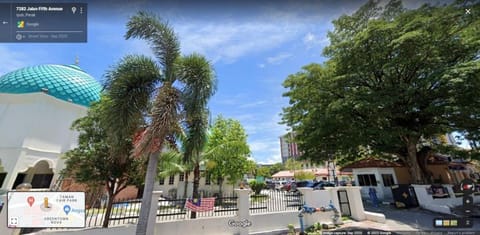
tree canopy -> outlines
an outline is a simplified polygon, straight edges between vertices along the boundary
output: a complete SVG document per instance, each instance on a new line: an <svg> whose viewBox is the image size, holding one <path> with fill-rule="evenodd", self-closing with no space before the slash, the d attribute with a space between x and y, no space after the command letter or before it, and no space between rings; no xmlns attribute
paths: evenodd
<svg viewBox="0 0 480 235"><path fill-rule="evenodd" d="M249 159L250 150L247 141L247 134L239 121L232 119L219 116L214 122L213 126L211 127L206 149L205 156L208 161L207 167L207 171L213 179L220 181L219 184L225 179L232 184L243 178L244 174L248 173L254 170L256 164Z"/></svg>
<svg viewBox="0 0 480 235"><path fill-rule="evenodd" d="M99 186L106 187L109 198L106 216L103 226L108 227L109 216L114 198L119 193L129 185L133 185L140 186L143 182L144 165L145 161L141 158L128 157L119 157L117 154L128 156L133 147L130 138L124 141L123 153L118 151L108 136L101 118L104 113L105 106L105 102L108 98L104 96L101 101L93 104L89 110L87 116L74 121L71 128L79 132L79 140L78 147L69 151L65 155L65 167L62 173L67 177L73 177L76 182L83 183L90 186Z"/></svg>
<svg viewBox="0 0 480 235"><path fill-rule="evenodd" d="M480 89L480 30L480 17L476 15L465 15L464 5L456 2L449 5L440 6L424 5L417 9L410 10L403 8L400 1L392 0L382 8L377 1L369 1L352 15L344 15L333 21L334 30L329 33L330 45L324 49L324 55L329 59L323 64L311 64L306 66L299 72L289 76L283 84L289 90L283 95L290 99L290 105L284 109L283 119L297 134L296 140L306 156L314 159L325 158L331 153L339 153L345 156L354 156L362 149L369 148L372 152L386 156L396 156L405 161L410 168L414 181L419 182L427 176L427 172L419 167L417 156L423 140L454 131L465 133L470 138L477 138L480 124L480 97L477 93ZM473 4L470 8L480 10L479 4Z"/></svg>

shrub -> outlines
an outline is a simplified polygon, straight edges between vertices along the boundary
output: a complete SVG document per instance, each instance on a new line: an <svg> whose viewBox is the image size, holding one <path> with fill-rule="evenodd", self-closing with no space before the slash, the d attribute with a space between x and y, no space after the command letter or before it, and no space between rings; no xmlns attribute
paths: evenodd
<svg viewBox="0 0 480 235"><path fill-rule="evenodd" d="M313 172L309 171L297 171L294 173L294 177L296 181L308 180L312 180L315 179L315 174Z"/></svg>
<svg viewBox="0 0 480 235"><path fill-rule="evenodd" d="M250 187L255 193L256 194L260 194L261 190L265 188L266 187L266 183L264 182L260 182L256 180L253 180L249 182Z"/></svg>

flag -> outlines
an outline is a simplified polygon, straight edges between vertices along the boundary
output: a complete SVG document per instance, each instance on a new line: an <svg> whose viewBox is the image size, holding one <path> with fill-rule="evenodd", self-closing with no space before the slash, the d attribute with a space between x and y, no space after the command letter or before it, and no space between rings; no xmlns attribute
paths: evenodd
<svg viewBox="0 0 480 235"><path fill-rule="evenodd" d="M193 212L201 212L210 211L214 209L215 199L214 197L210 198L204 198L192 200L193 199L187 199L185 207L189 209Z"/></svg>

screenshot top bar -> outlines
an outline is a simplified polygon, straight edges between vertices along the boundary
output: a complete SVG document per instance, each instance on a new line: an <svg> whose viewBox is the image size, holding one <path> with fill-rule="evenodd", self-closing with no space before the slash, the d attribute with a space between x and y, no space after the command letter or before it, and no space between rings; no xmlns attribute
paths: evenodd
<svg viewBox="0 0 480 235"><path fill-rule="evenodd" d="M87 42L87 3L0 3L0 42L28 43L37 42Z"/></svg>

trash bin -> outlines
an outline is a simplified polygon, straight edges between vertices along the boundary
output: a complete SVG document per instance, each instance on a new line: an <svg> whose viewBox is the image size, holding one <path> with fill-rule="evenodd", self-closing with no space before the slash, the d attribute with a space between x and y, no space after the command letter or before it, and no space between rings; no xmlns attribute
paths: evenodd
<svg viewBox="0 0 480 235"><path fill-rule="evenodd" d="M395 206L398 208L409 208L418 207L418 203L415 192L414 188L409 185L403 184L405 185L396 185L391 187L393 198L395 202Z"/></svg>

